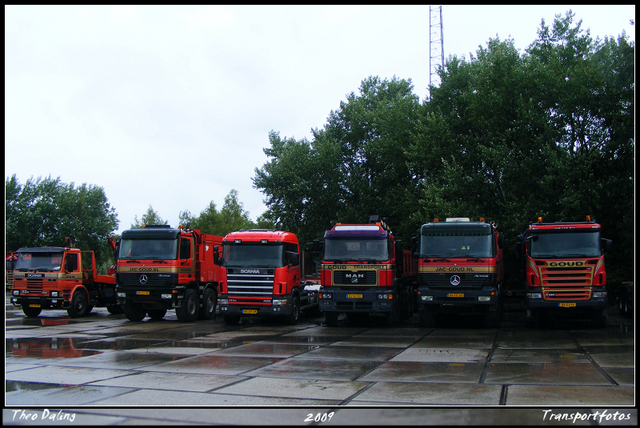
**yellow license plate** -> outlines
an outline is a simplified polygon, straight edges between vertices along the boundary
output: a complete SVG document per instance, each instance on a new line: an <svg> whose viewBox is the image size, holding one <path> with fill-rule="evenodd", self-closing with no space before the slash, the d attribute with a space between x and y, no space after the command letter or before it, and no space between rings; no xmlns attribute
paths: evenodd
<svg viewBox="0 0 640 428"><path fill-rule="evenodd" d="M137 291L136 294L139 295L150 295L150 292L148 291Z"/></svg>
<svg viewBox="0 0 640 428"><path fill-rule="evenodd" d="M258 311L254 309L246 309L241 312L244 314L257 314Z"/></svg>
<svg viewBox="0 0 640 428"><path fill-rule="evenodd" d="M464 293L448 293L447 296L448 297L456 298L460 298L464 297Z"/></svg>
<svg viewBox="0 0 640 428"><path fill-rule="evenodd" d="M350 298L359 299L363 298L363 295L361 294L347 294L347 298Z"/></svg>
<svg viewBox="0 0 640 428"><path fill-rule="evenodd" d="M576 307L576 303L559 303L559 307Z"/></svg>
<svg viewBox="0 0 640 428"><path fill-rule="evenodd" d="M42 307L41 306L40 304L30 304L29 307L38 308Z"/></svg>

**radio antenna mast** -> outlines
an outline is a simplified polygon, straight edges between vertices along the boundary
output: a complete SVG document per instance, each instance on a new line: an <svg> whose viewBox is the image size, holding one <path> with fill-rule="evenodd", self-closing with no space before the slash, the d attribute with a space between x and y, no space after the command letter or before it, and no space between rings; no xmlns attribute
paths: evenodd
<svg viewBox="0 0 640 428"><path fill-rule="evenodd" d="M429 60L429 93L431 87L437 84L438 76L438 68L444 68L444 55L443 34L442 11L442 6L429 6L429 47L430 51Z"/></svg>

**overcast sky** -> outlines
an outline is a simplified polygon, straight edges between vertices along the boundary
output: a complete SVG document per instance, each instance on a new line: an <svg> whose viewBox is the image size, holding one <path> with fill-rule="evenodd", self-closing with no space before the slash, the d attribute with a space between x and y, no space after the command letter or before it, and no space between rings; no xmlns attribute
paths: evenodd
<svg viewBox="0 0 640 428"><path fill-rule="evenodd" d="M5 177L15 174L22 185L30 178L60 177L61 182L101 186L118 215L120 233L145 213L149 205L172 226L177 226L179 213L186 210L197 216L213 201L219 211L232 188L253 221L266 210L263 193L253 188L252 177L268 160L263 151L271 129L283 137L312 140L311 129L323 129L329 115L367 77L412 79L415 94L423 101L429 93L429 6L5 6ZM467 58L491 38L512 39L521 52L535 40L542 19L551 26L555 15L573 11L593 38L617 37L624 31L635 42L635 6L446 6L442 8L445 58L451 55Z"/></svg>

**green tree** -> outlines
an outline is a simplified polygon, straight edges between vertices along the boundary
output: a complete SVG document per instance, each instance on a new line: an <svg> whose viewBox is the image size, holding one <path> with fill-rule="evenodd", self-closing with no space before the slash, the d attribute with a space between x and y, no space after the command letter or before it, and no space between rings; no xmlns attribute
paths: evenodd
<svg viewBox="0 0 640 428"><path fill-rule="evenodd" d="M257 226L249 219L249 213L243 209L243 205L238 198L238 192L233 188L226 197L224 204L220 212L217 211L215 204L212 200L208 207L197 216L193 216L188 210L180 213L180 222L185 225L189 222L190 228L200 230L201 232L220 236L224 236L230 232L245 229L255 228Z"/></svg>
<svg viewBox="0 0 640 428"><path fill-rule="evenodd" d="M134 218L134 223L130 225L132 229L137 228L142 228L143 225L167 225L167 220L162 219L157 212L153 209L151 205L149 205L148 209L142 216L141 220L138 220L137 215Z"/></svg>
<svg viewBox="0 0 640 428"><path fill-rule="evenodd" d="M62 183L59 178L29 179L21 186L15 174L6 181L6 251L14 251L21 247L62 246L68 236L76 247L85 250L94 250L98 263L108 261L112 255L107 240L117 228L118 223L116 211L109 203L102 188L92 185L83 184L77 188L73 183Z"/></svg>

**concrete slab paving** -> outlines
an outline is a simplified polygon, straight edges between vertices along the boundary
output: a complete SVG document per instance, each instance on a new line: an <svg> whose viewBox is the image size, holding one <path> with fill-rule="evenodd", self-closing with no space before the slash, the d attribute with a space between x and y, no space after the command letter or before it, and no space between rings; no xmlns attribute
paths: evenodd
<svg viewBox="0 0 640 428"><path fill-rule="evenodd" d="M513 406L548 406L553 405L553 407L562 406L632 406L635 404L634 393L634 388L607 386L588 386L582 385L578 386L556 385L509 385L506 396L506 404Z"/></svg>
<svg viewBox="0 0 640 428"><path fill-rule="evenodd" d="M606 372L609 377L620 386L635 386L635 368L606 368Z"/></svg>
<svg viewBox="0 0 640 428"><path fill-rule="evenodd" d="M279 361L281 359L267 358L228 356L219 356L215 353L190 357L181 359L176 361L166 362L145 367L140 371L155 371L159 372L216 374L225 375L236 375L269 365Z"/></svg>
<svg viewBox="0 0 640 428"><path fill-rule="evenodd" d="M311 359L297 357L289 359L254 370L244 373L245 376L264 377L322 380L345 381L354 381L377 367L381 362L361 360L346 361L344 360L333 360Z"/></svg>
<svg viewBox="0 0 640 428"><path fill-rule="evenodd" d="M318 348L318 345L300 344L267 343L263 341L253 343L232 347L227 349L219 350L216 355L227 356L237 355L251 357L287 358L296 355L306 353Z"/></svg>
<svg viewBox="0 0 640 428"><path fill-rule="evenodd" d="M419 405L433 405L437 406L444 402L454 405L462 406L481 405L498 406L500 402L502 387L498 385L466 384L413 383L397 382L377 382L349 402L348 405Z"/></svg>
<svg viewBox="0 0 640 428"><path fill-rule="evenodd" d="M375 369L369 373L357 379L358 381L381 382L412 382L435 383L478 383L483 371L484 363L457 363L435 362L428 363L420 362L387 362L380 365Z"/></svg>
<svg viewBox="0 0 640 428"><path fill-rule="evenodd" d="M436 362L459 363L476 363L485 362L490 352L485 350L463 349L452 348L448 349L426 348L414 348L412 347L401 352L390 360L393 362Z"/></svg>
<svg viewBox="0 0 640 428"><path fill-rule="evenodd" d="M47 383L65 385L79 385L126 375L134 373L133 371L120 369L112 369L114 370L103 369L72 367L63 367L43 366L29 369L14 371L10 371L6 373L5 381L26 382Z"/></svg>
<svg viewBox="0 0 640 428"><path fill-rule="evenodd" d="M491 356L491 363L528 363L532 362L541 363L568 364L578 363L591 364L591 362L584 353L569 351L564 351L560 349L540 350L510 349L496 349Z"/></svg>
<svg viewBox="0 0 640 428"><path fill-rule="evenodd" d="M496 348L513 349L563 349L567 350L574 349L578 350L579 346L568 331L540 330L522 329L524 330L518 330L500 331L496 337Z"/></svg>
<svg viewBox="0 0 640 428"><path fill-rule="evenodd" d="M564 364L542 363L492 363L487 366L485 383L490 384L506 384L510 385L517 384L580 385L613 385L597 368L592 365L584 364Z"/></svg>
<svg viewBox="0 0 640 428"><path fill-rule="evenodd" d="M401 349L385 347L361 346L335 346L331 345L310 351L301 356L306 359L318 359L326 361L331 360L338 359L350 361L351 360L376 361L382 362L388 360L401 351Z"/></svg>
<svg viewBox="0 0 640 428"><path fill-rule="evenodd" d="M105 399L94 403L95 405L118 406L124 405L129 406L144 406L151 402L156 406L231 406L305 406L309 407L318 406L333 406L339 403L337 400L316 400L274 397L264 397L233 395L214 393L204 393L142 389L114 397Z"/></svg>
<svg viewBox="0 0 640 428"><path fill-rule="evenodd" d="M337 341L331 344L330 346L360 346L378 347L405 348L414 345L419 338L415 337L397 336L386 336L356 335L358 336L353 336L346 339Z"/></svg>
<svg viewBox="0 0 640 428"><path fill-rule="evenodd" d="M135 390L130 388L116 388L98 387L83 385L72 385L61 387L55 384L50 384L23 382L14 382L8 381L5 399L6 405L10 406L14 405L25 406L68 406L89 405L97 401L115 397Z"/></svg>
<svg viewBox="0 0 640 428"><path fill-rule="evenodd" d="M89 383L93 386L114 386L119 387L169 390L176 391L207 392L246 379L245 377L239 376L181 373L147 372L143 372Z"/></svg>
<svg viewBox="0 0 640 428"><path fill-rule="evenodd" d="M338 400L338 402L345 400L371 384L364 382L348 382L321 380L293 379L279 379L255 377L219 389L214 392L224 394L231 394L251 396L274 397L326 400Z"/></svg>
<svg viewBox="0 0 640 428"><path fill-rule="evenodd" d="M106 351L99 354L73 359L59 359L51 360L48 364L55 366L68 366L76 368L119 369L138 369L184 358L190 357L192 355L169 354L129 351L118 352L112 351Z"/></svg>

